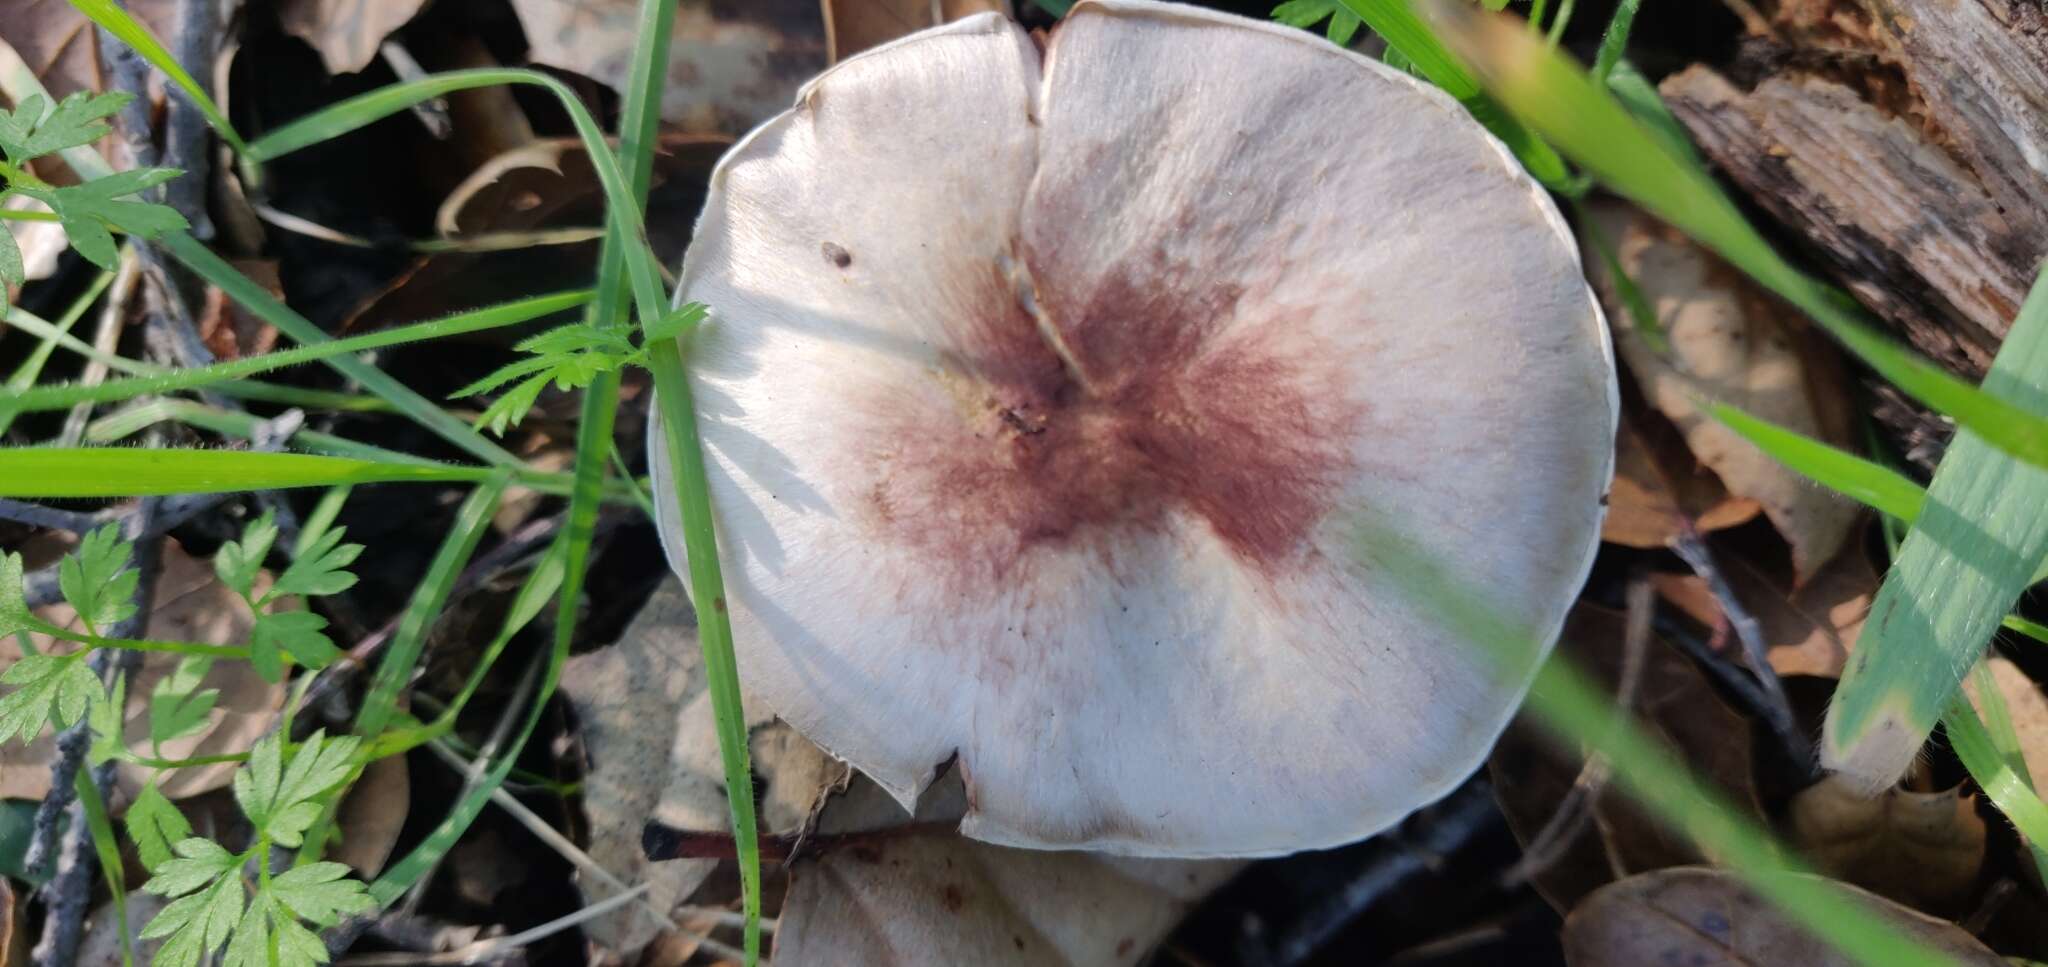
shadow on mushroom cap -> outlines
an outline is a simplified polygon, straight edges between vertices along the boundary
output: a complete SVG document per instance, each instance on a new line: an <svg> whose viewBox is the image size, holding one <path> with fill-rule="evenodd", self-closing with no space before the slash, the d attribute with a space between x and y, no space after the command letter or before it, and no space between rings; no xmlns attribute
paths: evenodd
<svg viewBox="0 0 2048 967"><path fill-rule="evenodd" d="M1083 2L1039 50L1021 29L995 16L970 17L847 60L806 87L796 107L749 135L721 164L683 271L680 296L713 309L689 348L743 682L786 720L908 804L956 753L970 792L965 834L1008 845L1168 856L1264 855L1334 845L1371 835L1448 791L1476 767L1514 709L1591 564L1611 470L1616 388L1605 328L1556 209L1499 144L1442 93L1298 31L1164 3ZM1390 574L1368 536L1391 529L1418 538L1445 572L1483 594L1507 625L1536 629L1506 660L1476 650ZM672 509L674 492L654 433L657 506ZM664 542L680 566L678 531L664 519Z"/></svg>

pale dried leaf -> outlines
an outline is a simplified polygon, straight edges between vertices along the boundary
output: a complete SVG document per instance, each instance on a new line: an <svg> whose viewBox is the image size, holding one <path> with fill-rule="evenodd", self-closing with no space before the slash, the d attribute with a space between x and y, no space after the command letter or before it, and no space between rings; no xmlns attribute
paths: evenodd
<svg viewBox="0 0 2048 967"><path fill-rule="evenodd" d="M336 821L341 835L339 844L330 850L327 858L350 866L365 880L374 879L387 861L405 824L410 804L410 776L406 758L400 754L373 761L349 789L338 810Z"/></svg>
<svg viewBox="0 0 2048 967"><path fill-rule="evenodd" d="M96 26L65 0L7 0L0 8L0 39L10 45L55 98L60 99L74 91L108 91L108 63L99 46ZM122 6L167 43L173 41L170 32L177 0L131 0Z"/></svg>
<svg viewBox="0 0 2048 967"><path fill-rule="evenodd" d="M663 120L690 132L740 134L785 108L800 85L825 66L825 33L818 0L761 0L745 4L721 4L703 0L683 0L678 6L661 112ZM637 0L512 0L512 6L524 27L531 61L575 72L617 89L626 81L636 34Z"/></svg>
<svg viewBox="0 0 2048 967"><path fill-rule="evenodd" d="M1755 894L1733 873L1699 868L1676 868L1634 876L1596 891L1568 916L1564 931L1565 956L1572 967L1638 967L1650 964L1852 967L1856 962L1800 927L1770 902ZM1959 964L2002 967L2006 962L1954 923L1931 918L1851 886L1805 876L1857 900L1909 936L1950 954Z"/></svg>
<svg viewBox="0 0 2048 967"><path fill-rule="evenodd" d="M1809 578L1842 547L1861 512L1855 503L1814 485L1761 451L1701 410L1704 401L1722 402L1809 436L1844 446L1850 436L1843 373L1830 350L1819 344L1798 317L1709 252L1646 215L1617 201L1592 205L1592 220L1617 249L1620 263L1651 306L1669 344L1666 356L1637 330L1602 259L1587 260L1614 325L1615 342L1648 403L1678 426L1697 460L1715 472L1732 495L1755 499L1791 548L1798 580Z"/></svg>
<svg viewBox="0 0 2048 967"><path fill-rule="evenodd" d="M55 271L59 257L68 247L68 240L59 223L36 221L10 221L4 223L22 254L26 280L33 281L47 278ZM35 211L49 211L46 205L24 196L11 196L0 206L10 210Z"/></svg>
<svg viewBox="0 0 2048 967"><path fill-rule="evenodd" d="M166 540L146 634L150 638L220 644L245 644L254 621L247 607L234 592L219 583L209 562L188 556L175 541ZM268 729L285 698L286 685L264 681L247 661L217 661L199 687L220 690L220 697L198 732L161 744L161 758L178 759L245 751ZM50 790L48 765L55 757L54 737L47 732L34 743L0 743L0 798L40 799ZM123 799L133 795L154 774L164 795L177 800L226 786L238 764L226 762L165 771L123 764L116 775ZM149 737L148 711L151 689L178 666L178 654L146 652L140 669L130 678L124 730L129 748L143 756L159 756ZM71 626L76 615L62 603L38 609L39 616L61 626ZM0 639L0 670L21 657L12 637ZM68 648L41 636L33 636L37 648Z"/></svg>
<svg viewBox="0 0 2048 967"><path fill-rule="evenodd" d="M823 0L822 5L829 60L835 63L862 51L897 39L910 33L977 13L994 12L1009 17L1014 16L1008 0Z"/></svg>
<svg viewBox="0 0 2048 967"><path fill-rule="evenodd" d="M1925 908L1954 902L1974 881L1986 854L1986 826L1975 807L1974 796L1961 795L1960 788L1928 793L1895 787L1874 798L1866 796L1853 784L1833 775L1795 795L1788 809L1792 838L1821 871L1898 901Z"/></svg>
<svg viewBox="0 0 2048 967"><path fill-rule="evenodd" d="M1715 475L1699 471L1688 453L1682 461L1674 458L1662 440L1640 430L1625 418L1617 431L1615 477L1609 494L1608 511L1602 527L1602 541L1640 548L1665 548L1681 534L1688 523L1697 531L1706 532L1736 526L1756 517L1762 506L1753 500L1731 497Z"/></svg>
<svg viewBox="0 0 2048 967"><path fill-rule="evenodd" d="M1853 543L1804 584L1790 592L1743 558L1724 554L1721 568L1745 609L1758 620L1767 648L1768 661L1779 676L1811 675L1837 679L1864 625L1880 579L1863 550ZM1724 620L1721 608L1703 580L1695 576L1659 573L1651 577L1660 595L1709 629L1719 627Z"/></svg>
<svg viewBox="0 0 2048 967"><path fill-rule="evenodd" d="M682 830L725 830L729 817L710 696L704 682L694 616L678 581L668 580L659 587L614 646L570 659L562 673L562 690L574 706L589 762L582 801L590 830L587 851L593 860L627 886L649 884L646 901L657 910L671 910L699 886L717 864L712 860L647 861L642 846L642 831L650 820ZM755 729L752 745L758 774L767 779L760 815L769 832L792 832L809 818L824 790L843 784L845 769L780 723L771 722L760 702L747 702ZM634 904L583 926L597 943L622 954L640 949L666 927ZM579 883L592 903L617 892L600 880L583 876Z"/></svg>
<svg viewBox="0 0 2048 967"><path fill-rule="evenodd" d="M857 967L909 964L965 964L1028 967L1047 964L1124 965L1140 963L1189 908L1247 864L1237 860L1162 860L1007 848L968 840L947 829L942 817L960 815L964 793L955 773L929 790L914 819L873 783L857 777L846 795L827 803L820 832L900 829L846 842L812 861L795 864L777 932L775 960L796 967L821 963Z"/></svg>
<svg viewBox="0 0 2048 967"><path fill-rule="evenodd" d="M375 59L385 38L410 21L424 4L424 0L283 0L278 10L279 22L287 32L305 41L318 52L329 74L359 73Z"/></svg>
<svg viewBox="0 0 2048 967"><path fill-rule="evenodd" d="M18 929L21 923L17 901L10 880L0 875L0 967L14 967L18 964L25 962L27 947L25 936L17 936L24 932Z"/></svg>

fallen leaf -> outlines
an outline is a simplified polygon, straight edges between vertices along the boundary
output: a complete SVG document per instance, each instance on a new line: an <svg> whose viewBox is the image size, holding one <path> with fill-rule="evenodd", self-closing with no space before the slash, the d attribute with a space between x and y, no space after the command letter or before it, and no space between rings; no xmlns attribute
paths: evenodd
<svg viewBox="0 0 2048 967"><path fill-rule="evenodd" d="M0 35L56 99L80 90L103 91L108 90L108 65L99 44L97 27L66 0L7 0L5 17L0 19ZM178 0L131 0L122 6L167 44L173 42L173 17Z"/></svg>
<svg viewBox="0 0 2048 967"><path fill-rule="evenodd" d="M1665 548L1689 525L1702 533L1739 525L1761 513L1761 505L1753 500L1731 497L1714 474L1695 471L1696 464L1680 441L1673 441L1684 458L1674 456L1659 433L1639 431L1633 419L1625 416L1617 428L1615 472L1602 529L1603 541L1638 548Z"/></svg>
<svg viewBox="0 0 2048 967"><path fill-rule="evenodd" d="M715 3L710 0L682 0L677 10L661 112L663 120L692 133L742 134L764 119L789 107L799 86L826 66L825 30L818 0L765 0L744 4ZM583 75L618 90L625 83L637 34L637 0L511 0L524 28L532 61Z"/></svg>
<svg viewBox="0 0 2048 967"><path fill-rule="evenodd" d="M649 819L684 830L722 830L728 827L728 809L710 696L703 675L694 614L678 580L664 580L615 645L570 659L562 673L562 690L574 706L588 763L582 800L589 827L588 855L627 886L648 884L647 902L657 910L671 910L700 886L718 864L716 860L647 861L641 839ZM760 820L769 832L792 832L807 823L823 793L844 783L845 769L781 724L765 716L751 720L757 771L768 783L760 802ZM583 924L592 941L627 956L650 943L666 926L635 905ZM590 902L599 902L617 892L600 880L582 877L580 884Z"/></svg>
<svg viewBox="0 0 2048 967"><path fill-rule="evenodd" d="M1678 426L1693 454L1736 496L1754 499L1791 547L1797 581L1803 582L1834 556L1848 538L1861 512L1855 503L1816 486L1768 456L1702 411L1700 400L1720 401L1795 431L1840 445L1849 443L1850 426L1845 376L1838 359L1794 314L1706 250L1641 212L1616 201L1592 204L1590 220L1616 248L1619 261L1655 313L1668 343L1668 356L1637 330L1602 259L1587 259L1613 326L1615 342L1648 403Z"/></svg>
<svg viewBox="0 0 2048 967"><path fill-rule="evenodd" d="M241 599L218 581L209 562L188 556L174 541L166 540L147 635L157 639L233 645L246 642L253 620ZM177 759L246 751L270 725L286 694L285 684L265 682L247 661L216 661L199 687L220 690L218 701L196 733L161 744L160 758ZM55 757L55 737L47 732L33 743L0 743L0 798L40 799L49 792L49 764ZM118 773L118 786L125 801L155 774L163 794L176 800L225 786L238 766L233 761L164 771L124 763ZM149 740L149 695L156 684L176 670L179 655L151 652L129 682L125 729L129 749L146 756L159 756ZM42 618L62 626L76 619L67 605L58 604L37 610ZM0 671L21 657L18 645L11 636L0 640ZM39 650L56 644L43 636L33 636Z"/></svg>
<svg viewBox="0 0 2048 967"><path fill-rule="evenodd" d="M388 860L408 817L411 791L409 769L405 755L393 755L372 762L349 789L338 810L336 819L341 835L339 844L330 850L327 858L350 865L364 880L374 879Z"/></svg>
<svg viewBox="0 0 2048 967"><path fill-rule="evenodd" d="M1753 782L1749 721L1726 706L1690 660L1653 634L1647 642L1635 699L1636 721L1755 818L1762 817ZM1554 860L1533 870L1532 883L1557 910L1569 910L1588 893L1622 875L1710 859L1692 842L1644 813L1621 790L1603 787L1591 807L1591 819L1557 847ZM1567 748L1529 718L1518 718L1497 746L1487 765L1502 810L1518 841L1527 848L1552 820L1584 767L1585 757L1577 748ZM1572 611L1561 634L1557 655L1567 656L1612 696L1622 673L1626 619L1622 613L1583 603Z"/></svg>
<svg viewBox="0 0 2048 967"><path fill-rule="evenodd" d="M279 337L277 330L225 295L217 286L207 286L205 300L197 322L201 339L218 359L230 360L268 352L275 347ZM282 284L277 261L273 259L236 259L231 262L237 270L272 294L282 298Z"/></svg>
<svg viewBox="0 0 2048 967"><path fill-rule="evenodd" d="M823 0L822 7L829 63L836 63L862 51L894 40L911 33L977 13L996 12L1008 17L1015 17L1007 0Z"/></svg>
<svg viewBox="0 0 2048 967"><path fill-rule="evenodd" d="M1759 623L1771 666L1780 676L1805 675L1838 678L1864 624L1880 579L1860 545L1852 541L1819 572L1798 588L1787 591L1783 579L1773 580L1765 571L1738 555L1720 554L1721 569L1742 605ZM1703 580L1695 576L1660 573L1651 578L1659 594L1702 625L1716 629L1723 621L1722 609Z"/></svg>
<svg viewBox="0 0 2048 967"><path fill-rule="evenodd" d="M283 0L277 12L280 24L285 31L305 41L317 51L330 74L346 74L360 72L375 59L385 38L410 21L424 4L424 0Z"/></svg>
<svg viewBox="0 0 2048 967"><path fill-rule="evenodd" d="M8 220L5 225L22 255L25 279L31 281L48 278L54 273L60 256L68 247L68 240L59 223L40 221L18 221ZM25 196L15 195L6 198L0 205L8 210L23 211L49 211L47 206Z"/></svg>
<svg viewBox="0 0 2048 967"><path fill-rule="evenodd" d="M1918 792L1896 787L1874 798L1863 795L1851 784L1833 775L1794 796L1788 809L1791 838L1821 871L1901 902L1925 909L1941 908L1956 901L1973 885L1986 853L1986 824L1975 808L1975 797L1962 795L1959 788L1936 792Z"/></svg>
<svg viewBox="0 0 2048 967"><path fill-rule="evenodd" d="M2028 774L2037 786L2048 778L2048 698L2044 696L2039 686L2016 665L2005 658L1993 655L1987 661L2010 718ZM1965 687L1973 702L1982 709L1975 676L1965 678Z"/></svg>
<svg viewBox="0 0 2048 967"><path fill-rule="evenodd" d="M956 772L929 789L914 818L865 777L856 777L847 792L828 803L818 828L821 843L842 835L845 844L791 866L791 885L779 919L773 956L778 963L846 965L950 964L1003 965L1080 964L1125 965L1143 962L1189 908L1247 864L1237 860L1164 860L1008 848L968 840L947 828L964 812L964 792ZM863 839L844 834L876 829L895 831Z"/></svg>
<svg viewBox="0 0 2048 967"><path fill-rule="evenodd" d="M1592 894L1567 916L1563 936L1566 960L1573 967L1637 967L1648 964L1727 965L1797 965L1801 967L1852 967L1856 962L1797 925L1770 902L1755 894L1732 873L1701 868L1678 868L1642 874L1611 884ZM1954 923L1928 917L1851 886L1807 875L1803 878L1858 901L1904 934L1946 953L1962 964L2001 967L2007 963Z"/></svg>

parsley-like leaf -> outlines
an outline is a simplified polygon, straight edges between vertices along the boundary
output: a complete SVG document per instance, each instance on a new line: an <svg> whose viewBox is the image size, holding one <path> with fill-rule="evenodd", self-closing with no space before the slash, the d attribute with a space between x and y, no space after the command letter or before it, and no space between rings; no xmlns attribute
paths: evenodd
<svg viewBox="0 0 2048 967"><path fill-rule="evenodd" d="M189 227L183 216L168 206L126 198L170 180L183 172L174 169L150 168L119 172L79 184L55 188L16 187L20 193L44 202L57 214L74 249L91 262L111 271L116 267L117 250L108 227L149 239Z"/></svg>
<svg viewBox="0 0 2048 967"><path fill-rule="evenodd" d="M362 882L346 878L350 870L346 865L336 862L317 862L295 868L273 877L270 886L271 896L297 917L323 927L335 925L345 916L365 912L376 906Z"/></svg>
<svg viewBox="0 0 2048 967"><path fill-rule="evenodd" d="M646 327L645 339L649 343L678 338L695 328L706 317L708 310L704 304L692 302L684 305L668 313L653 324Z"/></svg>
<svg viewBox="0 0 2048 967"><path fill-rule="evenodd" d="M26 604L24 586L24 563L19 553L0 553L0 636L8 636L38 624Z"/></svg>
<svg viewBox="0 0 2048 967"><path fill-rule="evenodd" d="M215 572L223 583L246 599L252 598L254 583L279 533L274 510L266 510L264 514L246 524L240 541L230 541L223 544L214 557Z"/></svg>
<svg viewBox="0 0 2048 967"><path fill-rule="evenodd" d="M507 365L450 395L455 398L478 395L512 384L476 419L476 424L500 435L527 415L543 390L552 385L559 391L586 388L597 376L644 360L644 352L633 345L628 329L577 323L551 329L514 345L516 350L534 355ZM692 306L686 306L664 319L677 319L674 327L677 332L696 321L689 316Z"/></svg>
<svg viewBox="0 0 2048 967"><path fill-rule="evenodd" d="M110 694L92 702L87 717L91 740L87 754L87 763L97 766L124 756L128 753L123 740L124 726L126 675L120 675L115 678Z"/></svg>
<svg viewBox="0 0 2048 967"><path fill-rule="evenodd" d="M262 835L278 845L297 848L304 831L318 818L322 810L321 796L349 777L360 740L354 736L326 740L323 732L314 732L291 757L289 764L282 764L282 741L276 734L259 741L252 750L247 769L236 774L233 781L234 795L246 816Z"/></svg>
<svg viewBox="0 0 2048 967"><path fill-rule="evenodd" d="M191 825L174 804L152 782L144 786L124 816L124 825L146 870L155 873L173 858L171 844L191 838Z"/></svg>
<svg viewBox="0 0 2048 967"><path fill-rule="evenodd" d="M152 691L149 710L149 727L152 744L161 756L161 744L187 735L203 726L218 700L219 689L200 689L215 660L208 656L196 655L182 657L171 674L160 680Z"/></svg>
<svg viewBox="0 0 2048 967"><path fill-rule="evenodd" d="M94 700L104 698L100 681L80 655L25 655L0 675L0 684L19 686L0 698L0 743L18 734L26 741L39 734L45 722L53 722L60 728L74 724L84 715Z"/></svg>
<svg viewBox="0 0 2048 967"><path fill-rule="evenodd" d="M0 111L0 150L11 164L18 166L38 157L95 141L109 133L110 129L104 119L116 113L133 98L123 91L94 94L80 90L64 98L47 118L42 117L47 103L41 95L30 95L12 113Z"/></svg>
<svg viewBox="0 0 2048 967"><path fill-rule="evenodd" d="M179 897L199 889L223 874L233 871L238 863L238 857L212 841L197 837L187 837L170 846L175 857L163 861L153 872L153 876L141 887L146 891L163 897Z"/></svg>
<svg viewBox="0 0 2048 967"><path fill-rule="evenodd" d="M0 225L0 287L22 285L26 280L26 267L23 255L12 233L4 225ZM6 192L0 192L0 201L5 201Z"/></svg>
<svg viewBox="0 0 2048 967"><path fill-rule="evenodd" d="M251 633L251 661L258 673L271 683L280 680L283 668L282 653L289 653L299 664L316 669L325 667L342 654L322 629L329 624L324 617L307 611L288 611L258 615Z"/></svg>
<svg viewBox="0 0 2048 967"><path fill-rule="evenodd" d="M133 551L132 543L121 538L119 525L109 523L88 533L75 550L60 563L59 583L62 594L93 633L99 634L112 625L135 614L138 606L135 599L140 573L129 566Z"/></svg>
<svg viewBox="0 0 2048 967"><path fill-rule="evenodd" d="M346 569L363 551L362 545L341 543L346 528L337 527L324 532L292 562L257 604L266 603L284 594L321 595L334 594L354 586L358 579Z"/></svg>
<svg viewBox="0 0 2048 967"><path fill-rule="evenodd" d="M1328 19L1326 35L1330 41L1340 46L1349 46L1362 24L1361 20L1338 0L1289 0L1272 9L1270 17L1276 21L1299 28L1309 28Z"/></svg>

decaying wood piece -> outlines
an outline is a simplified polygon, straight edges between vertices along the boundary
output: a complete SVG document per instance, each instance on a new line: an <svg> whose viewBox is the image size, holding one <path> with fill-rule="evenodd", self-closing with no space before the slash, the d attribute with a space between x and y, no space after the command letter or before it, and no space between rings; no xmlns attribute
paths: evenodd
<svg viewBox="0 0 2048 967"><path fill-rule="evenodd" d="M1981 377L2026 292L2048 236L2018 229L1977 177L1908 122L1888 116L1840 84L1813 76L1773 77L1746 92L1708 68L1694 67L1664 80L1661 92L1706 155L1771 215L1805 237L1829 262L1839 281L1873 310L1899 328L1921 351L1961 373Z"/></svg>

